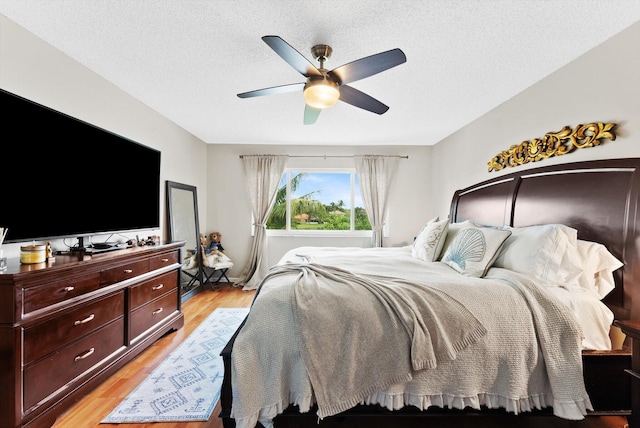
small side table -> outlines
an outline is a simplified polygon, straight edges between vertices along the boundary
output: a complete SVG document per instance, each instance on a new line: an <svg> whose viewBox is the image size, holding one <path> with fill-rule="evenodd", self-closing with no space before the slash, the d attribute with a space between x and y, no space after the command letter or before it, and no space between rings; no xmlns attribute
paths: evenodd
<svg viewBox="0 0 640 428"><path fill-rule="evenodd" d="M625 370L632 378L631 392L632 414L627 417L629 424L629 428L640 428L640 321L622 320L617 320L613 323L620 328L624 334L631 338L632 346L632 364L631 369Z"/></svg>

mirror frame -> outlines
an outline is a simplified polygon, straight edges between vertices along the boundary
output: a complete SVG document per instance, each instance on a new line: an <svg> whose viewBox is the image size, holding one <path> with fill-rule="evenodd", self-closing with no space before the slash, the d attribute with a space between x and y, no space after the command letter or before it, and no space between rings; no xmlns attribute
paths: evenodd
<svg viewBox="0 0 640 428"><path fill-rule="evenodd" d="M182 300L197 292L204 282L204 273L202 261L202 253L200 250L200 238L197 195L197 190L195 186L185 184L167 180L166 185L167 216L169 241L184 241L189 238L177 236L176 222L181 221L187 221L194 222L195 230L195 241L196 261L197 271L195 275L198 284L187 288L184 287L183 279L181 279ZM178 213L180 212L175 205L177 201L173 194L174 191L183 191L188 193L192 202L193 214L193 218L189 219L178 219ZM181 258L180 263L182 263L187 251L190 250L188 240L181 250ZM181 276L185 274L181 273Z"/></svg>

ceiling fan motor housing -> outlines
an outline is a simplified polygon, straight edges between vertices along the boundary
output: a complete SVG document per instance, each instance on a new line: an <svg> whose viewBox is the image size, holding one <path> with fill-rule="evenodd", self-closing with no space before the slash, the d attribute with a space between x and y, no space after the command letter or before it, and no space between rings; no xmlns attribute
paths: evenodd
<svg viewBox="0 0 640 428"><path fill-rule="evenodd" d="M321 68L323 68L323 62L330 58L333 50L330 46L322 44L312 46L311 51L313 57L321 63Z"/></svg>

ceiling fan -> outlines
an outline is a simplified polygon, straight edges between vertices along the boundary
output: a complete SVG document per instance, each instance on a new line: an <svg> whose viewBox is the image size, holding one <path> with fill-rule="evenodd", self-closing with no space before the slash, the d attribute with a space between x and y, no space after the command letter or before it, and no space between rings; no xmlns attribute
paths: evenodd
<svg viewBox="0 0 640 428"><path fill-rule="evenodd" d="M324 68L325 61L329 59L332 53L332 48L327 45L316 45L311 48L312 55L319 63L319 69L315 66L294 48L278 36L262 36L263 41L296 70L307 78L306 82L297 83L255 90L237 94L241 98L248 98L296 91L302 89L305 100L305 107L303 124L307 125L315 123L322 109L335 105L339 100L360 108L380 115L386 112L389 107L376 99L352 87L347 84L376 74L406 62L406 57L401 49L394 49L359 59L330 70Z"/></svg>

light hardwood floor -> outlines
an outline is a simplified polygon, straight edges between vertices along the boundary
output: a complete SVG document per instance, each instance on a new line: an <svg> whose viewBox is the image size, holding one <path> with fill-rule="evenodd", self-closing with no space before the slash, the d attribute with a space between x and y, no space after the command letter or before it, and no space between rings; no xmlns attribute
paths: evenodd
<svg viewBox="0 0 640 428"><path fill-rule="evenodd" d="M189 299L182 307L185 317L185 327L163 337L94 390L58 419L53 428L223 428L218 415L220 411L218 404L208 422L134 424L100 424L101 420L121 401L195 329L216 307L249 307L255 292L241 290L230 285L224 284L214 291L208 289ZM518 428L546 428L550 427L585 428L623 428L626 424L626 417L590 417L583 421L567 421L554 418L539 418L518 419ZM423 426L432 428L455 427L477 427L481 428L498 427L513 427L513 421L507 424L479 418L472 418L452 424L430 423Z"/></svg>
<svg viewBox="0 0 640 428"><path fill-rule="evenodd" d="M183 328L175 332L167 334L113 375L64 414L58 418L53 428L213 428L222 428L222 423L218 416L220 410L219 405L215 407L209 422L130 424L100 424L101 420L114 408L156 367L216 308L249 307L256 292L242 290L222 282L220 287L213 291L209 288L186 301L181 307L185 317L185 324Z"/></svg>

